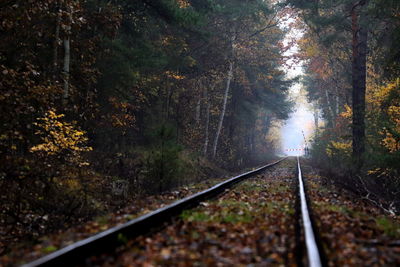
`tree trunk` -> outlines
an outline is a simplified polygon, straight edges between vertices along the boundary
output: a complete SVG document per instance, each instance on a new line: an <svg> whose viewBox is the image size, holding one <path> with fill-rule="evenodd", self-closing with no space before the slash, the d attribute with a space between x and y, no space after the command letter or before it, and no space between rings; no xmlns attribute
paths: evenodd
<svg viewBox="0 0 400 267"><path fill-rule="evenodd" d="M70 68L70 40L69 36L66 40L65 38L63 42L64 48L64 63L63 72L64 80L64 84L63 89L64 87L63 96L64 102L67 102L69 97L69 88Z"/></svg>
<svg viewBox="0 0 400 267"><path fill-rule="evenodd" d="M164 122L168 120L169 118L170 101L171 90L170 86L171 85L167 83L166 101L165 108L164 118Z"/></svg>
<svg viewBox="0 0 400 267"><path fill-rule="evenodd" d="M53 64L52 69L53 67L54 79L58 71L58 50L60 35L61 14L60 9L60 5L58 1L56 8L57 15L56 22L55 33L53 45Z"/></svg>
<svg viewBox="0 0 400 267"><path fill-rule="evenodd" d="M169 83L168 81L167 85L166 100L165 109L164 118L164 122L166 122L168 121L170 117L171 107L172 98L174 94L174 89L172 83Z"/></svg>
<svg viewBox="0 0 400 267"><path fill-rule="evenodd" d="M208 97L208 92L206 87L204 93L205 102L206 100L206 105L205 130L205 139L204 141L203 154L205 158L207 155L208 146L209 140L209 126L210 112L210 108L211 104Z"/></svg>
<svg viewBox="0 0 400 267"><path fill-rule="evenodd" d="M197 124L201 123L200 122L201 105L201 98L200 95L196 105L195 116L196 125Z"/></svg>
<svg viewBox="0 0 400 267"><path fill-rule="evenodd" d="M352 65L352 107L353 111L352 124L352 132L353 136L352 149L352 155L356 170L360 170L363 164L363 157L365 150L365 105L366 83L366 69L367 47L368 32L366 20L366 16L363 12L363 7L368 5L368 1L361 1L356 5L354 5L351 11L352 21L352 31L353 37L352 48L353 52Z"/></svg>
<svg viewBox="0 0 400 267"><path fill-rule="evenodd" d="M230 86L231 81L233 77L233 61L230 61L229 66L228 74L227 77L227 81L224 96L223 102L222 109L219 120L217 130L215 137L213 148L213 152L212 157L214 159L216 155L217 147L220 134L222 127L226 109L227 102Z"/></svg>
<svg viewBox="0 0 400 267"><path fill-rule="evenodd" d="M64 56L63 77L63 83L64 81L63 90L63 102L65 105L68 101L68 100L70 93L69 87L70 73L70 61L71 57L70 46L70 35L71 31L72 15L71 10L69 10L69 19L68 23L69 23L66 29L66 37L63 41L64 51Z"/></svg>
<svg viewBox="0 0 400 267"><path fill-rule="evenodd" d="M319 135L319 113L317 108L315 106L314 111L314 115L313 113L314 119L314 123L315 131L316 135Z"/></svg>
<svg viewBox="0 0 400 267"><path fill-rule="evenodd" d="M229 69L227 75L227 81L224 96L223 102L222 109L220 116L213 146L213 151L212 156L213 160L216 156L217 149L218 143L219 138L222 127L225 114L228 96L229 94L230 84L233 77L233 68L234 60L233 62L234 56L234 55L236 35L234 32L231 38L231 49L230 54Z"/></svg>
<svg viewBox="0 0 400 267"><path fill-rule="evenodd" d="M250 150L249 148L250 155L249 153L250 159L252 155L253 154L255 149L254 145L255 141L254 143L255 135L254 129L253 127L250 131L250 148L249 146Z"/></svg>
<svg viewBox="0 0 400 267"><path fill-rule="evenodd" d="M340 111L340 98L338 93L337 91L336 99L336 103L335 101L336 106L335 109L336 107L335 115L336 113L336 117L339 115Z"/></svg>
<svg viewBox="0 0 400 267"><path fill-rule="evenodd" d="M204 96L204 92L202 93L202 84L201 79L200 79L196 81L195 85L195 89L198 93L198 98L196 103L195 112L195 121L198 126L200 123L201 112L201 108L202 94L203 94Z"/></svg>
<svg viewBox="0 0 400 267"><path fill-rule="evenodd" d="M325 87L325 93L327 104L328 114L329 112L328 118L328 122L327 124L328 128L333 128L334 126L334 122L335 118L334 113L332 106L332 104L329 95L328 91Z"/></svg>

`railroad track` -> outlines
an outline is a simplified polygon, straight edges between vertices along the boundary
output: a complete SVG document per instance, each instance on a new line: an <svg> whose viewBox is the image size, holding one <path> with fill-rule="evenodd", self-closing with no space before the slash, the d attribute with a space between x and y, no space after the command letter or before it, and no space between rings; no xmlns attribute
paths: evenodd
<svg viewBox="0 0 400 267"><path fill-rule="evenodd" d="M214 198L233 186L251 177L253 177L274 166L284 160L283 159L237 176L231 178L208 189L185 198L174 203L121 225L115 227L73 244L25 265L26 267L41 266L71 266L84 263L86 259L93 255L99 255L103 253L112 253L118 247L126 243L126 240L145 235L156 230L170 222L185 210L188 210L207 200ZM296 206L294 214L296 242L296 257L298 265L307 265L315 267L324 266L324 258L320 252L321 248L318 239L307 203L306 191L302 177L299 159L297 159L297 177L292 173L292 177L291 181L298 185L296 188L298 197L295 202Z"/></svg>
<svg viewBox="0 0 400 267"><path fill-rule="evenodd" d="M299 157L297 157L297 179L298 187L297 185L296 211L297 223L296 228L297 250L297 259L298 265L304 265L304 260L306 259L306 264L311 267L320 267L326 265L326 261L319 235L316 229L315 223L311 215L312 215L309 204L310 202L306 194L306 189L302 175ZM304 250L305 250L308 257L304 257Z"/></svg>

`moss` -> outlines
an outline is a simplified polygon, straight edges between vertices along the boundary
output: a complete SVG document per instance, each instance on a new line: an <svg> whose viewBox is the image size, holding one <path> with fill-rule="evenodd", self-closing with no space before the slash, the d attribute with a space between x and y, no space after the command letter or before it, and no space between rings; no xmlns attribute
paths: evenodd
<svg viewBox="0 0 400 267"><path fill-rule="evenodd" d="M354 211L349 209L346 207L339 205L331 204L327 202L323 201L316 201L312 203L316 205L316 206L326 210L333 211L333 212L349 214L350 215L354 213Z"/></svg>
<svg viewBox="0 0 400 267"><path fill-rule="evenodd" d="M94 220L101 226L108 225L109 223L109 216L100 216L101 217L98 217Z"/></svg>
<svg viewBox="0 0 400 267"><path fill-rule="evenodd" d="M58 248L52 245L45 247L42 249L43 254L44 253L51 253L57 250Z"/></svg>
<svg viewBox="0 0 400 267"><path fill-rule="evenodd" d="M238 186L237 190L243 191L246 192L259 192L263 190L263 188L259 185L255 183L251 183L247 182L246 183L242 183L242 184Z"/></svg>
<svg viewBox="0 0 400 267"><path fill-rule="evenodd" d="M194 239L199 239L200 238L200 234L196 231L192 231L191 233L191 237Z"/></svg>
<svg viewBox="0 0 400 267"><path fill-rule="evenodd" d="M183 220L193 222L193 221L198 222L202 222L209 221L211 220L211 216L205 212L204 212L197 210L185 210L180 215Z"/></svg>
<svg viewBox="0 0 400 267"><path fill-rule="evenodd" d="M267 213L281 212L284 213L294 214L294 209L290 206L288 202L284 201L274 201L272 202L262 203L261 207L262 211L262 212Z"/></svg>
<svg viewBox="0 0 400 267"><path fill-rule="evenodd" d="M252 217L251 215L247 213L243 214L239 214L241 215L234 213L227 213L222 219L223 222L230 223L234 223L243 222L248 223L252 221Z"/></svg>
<svg viewBox="0 0 400 267"><path fill-rule="evenodd" d="M117 239L120 243L125 244L128 242L128 238L124 235L125 234L119 233L117 237Z"/></svg>
<svg viewBox="0 0 400 267"><path fill-rule="evenodd" d="M181 218L186 221L197 222L223 222L227 223L250 222L252 219L252 217L250 209L250 205L246 202L237 201L231 200L223 200L218 202L219 209L211 214L208 210L200 209L188 210L181 212Z"/></svg>
<svg viewBox="0 0 400 267"><path fill-rule="evenodd" d="M295 209L291 207L287 208L287 213L290 215L294 215L295 213Z"/></svg>
<svg viewBox="0 0 400 267"><path fill-rule="evenodd" d="M390 219L386 217L378 217L380 218L376 218L375 221L377 225L377 227L383 231L384 231L385 234L391 237L400 238L400 224L396 222L395 222Z"/></svg>
<svg viewBox="0 0 400 267"><path fill-rule="evenodd" d="M291 190L290 185L282 184L277 184L268 188L268 192L275 193L288 192L292 192L292 188Z"/></svg>

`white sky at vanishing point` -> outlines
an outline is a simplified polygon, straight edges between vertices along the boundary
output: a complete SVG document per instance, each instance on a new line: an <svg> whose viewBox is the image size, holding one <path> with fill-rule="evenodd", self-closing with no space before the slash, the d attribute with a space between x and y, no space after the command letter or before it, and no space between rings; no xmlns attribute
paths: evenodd
<svg viewBox="0 0 400 267"><path fill-rule="evenodd" d="M281 153L291 156L301 155L305 152L302 150L289 151L292 149L302 149L305 147L305 143L303 135L303 132L308 143L314 131L314 118L311 109L311 105L307 103L306 99L302 93L301 83L296 83L289 90L290 97L294 102L295 104L293 112L289 115L289 119L285 121L280 130L282 147L281 148ZM301 63L292 68L283 70L287 73L288 78L292 78L303 74ZM302 32L296 29L291 28L285 40L284 41L285 45L289 42L290 38L294 38L298 40L302 37ZM298 48L297 44L294 44L283 56L290 56L298 52ZM281 27L284 27L294 20L290 18L288 22L283 22Z"/></svg>

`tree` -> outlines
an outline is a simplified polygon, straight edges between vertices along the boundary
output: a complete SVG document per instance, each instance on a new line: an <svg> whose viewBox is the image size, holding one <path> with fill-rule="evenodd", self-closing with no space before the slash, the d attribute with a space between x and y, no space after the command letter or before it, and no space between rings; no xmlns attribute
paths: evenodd
<svg viewBox="0 0 400 267"><path fill-rule="evenodd" d="M362 167L365 148L365 108L366 86L366 75L367 69L366 69L368 42L368 20L364 10L367 5L368 7L369 0L363 0L361 1L355 2L351 8L352 26L352 33L353 37L352 46L353 55L352 62L352 84L353 88L352 93L352 110L353 108L352 126L353 140L352 145L353 159L355 162L355 166L358 170Z"/></svg>
<svg viewBox="0 0 400 267"><path fill-rule="evenodd" d="M77 221L79 217L93 215L108 207L109 201L104 193L115 179L129 180L131 192L146 192L147 185L158 186L151 193L163 191L195 177L199 157L212 158L217 165L231 169L253 165L265 161L273 150L271 143L265 138L273 121L286 118L291 106L285 96L290 85L281 69L284 32L277 27L279 10L267 1L259 0L238 1L160 0L155 1L105 0L40 0L36 1L6 1L1 4L0 87L4 89L0 99L0 160L5 163L0 168L0 181L7 214L21 222L21 234L26 233L25 218L41 218L47 213L52 213L53 222ZM182 171L189 163L193 174ZM55 203L64 203L58 208L54 208Z"/></svg>
<svg viewBox="0 0 400 267"><path fill-rule="evenodd" d="M342 38L346 36L346 29L350 30L352 38L352 44L351 48L352 54L352 99L353 117L352 124L353 134L352 138L353 158L355 169L358 170L363 166L363 156L365 149L365 105L366 83L366 69L368 34L368 17L366 13L366 7L368 7L369 1L357 1L350 0L337 4L327 1L320 1L309 3L290 1L294 6L303 10L303 17L305 21L309 26L311 31L315 31L318 42L324 44L326 39L330 40L330 44L326 44L328 47ZM334 111L330 101L329 92L325 91L326 100L329 108L328 113L330 118L328 121L332 124L334 117L339 113ZM346 26L346 17L351 17L350 27ZM338 14L339 10L344 10L344 17ZM332 67L331 63L328 67Z"/></svg>

